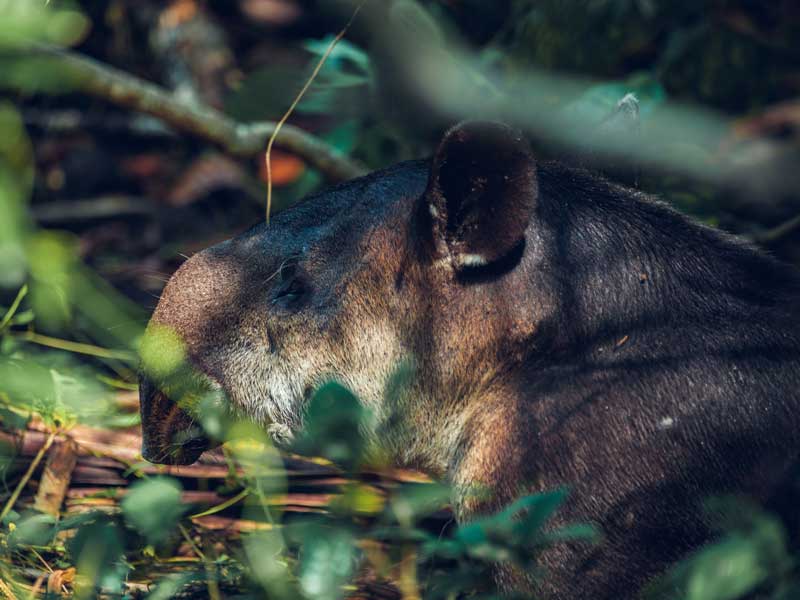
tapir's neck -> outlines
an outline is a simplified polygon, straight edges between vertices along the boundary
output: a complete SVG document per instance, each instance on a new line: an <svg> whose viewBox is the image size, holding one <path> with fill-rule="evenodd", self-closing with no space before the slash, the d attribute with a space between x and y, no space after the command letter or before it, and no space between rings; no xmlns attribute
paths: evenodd
<svg viewBox="0 0 800 600"><path fill-rule="evenodd" d="M795 272L740 240L694 221L663 204L642 194L558 165L548 164L540 167L540 188L539 227L545 231L543 238L552 275L547 283L558 304L555 327L561 332L569 331L572 342L585 343L604 335L624 335L631 329L642 325L680 327L689 324L742 319L765 310L793 310L800 286Z"/></svg>
<svg viewBox="0 0 800 600"><path fill-rule="evenodd" d="M452 295L433 300L425 325L424 352L433 355L436 365L420 365L416 384L396 414L386 415L386 428L377 436L388 446L395 461L448 479L456 488L457 509L462 516L488 508L478 497L489 488L498 503L519 493L507 476L536 481L524 451L533 443L530 403L536 400L536 385L545 370L579 363L600 350L622 360L628 349L637 348L641 356L672 352L668 336L696 335L696 349L714 341L701 328L723 326L772 311L772 318L785 318L779 312L797 311L797 275L746 244L697 223L643 195L556 165L540 166L540 201L530 226L521 263L496 281L472 283L468 294L455 287Z"/></svg>

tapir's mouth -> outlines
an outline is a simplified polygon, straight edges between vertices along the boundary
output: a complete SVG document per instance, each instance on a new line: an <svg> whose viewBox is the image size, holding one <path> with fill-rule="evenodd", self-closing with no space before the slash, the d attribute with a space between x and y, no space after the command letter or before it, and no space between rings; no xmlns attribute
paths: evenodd
<svg viewBox="0 0 800 600"><path fill-rule="evenodd" d="M216 445L205 434L202 429L191 416L146 377L141 376L139 382L140 405L142 426L142 457L151 463L173 465L187 465L196 462L205 451Z"/></svg>

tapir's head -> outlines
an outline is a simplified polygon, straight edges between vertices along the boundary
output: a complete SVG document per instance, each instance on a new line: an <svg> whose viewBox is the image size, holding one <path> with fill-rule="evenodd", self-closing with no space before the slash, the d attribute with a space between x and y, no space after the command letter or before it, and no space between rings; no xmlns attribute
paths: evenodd
<svg viewBox="0 0 800 600"><path fill-rule="evenodd" d="M344 184L307 199L238 237L201 252L185 262L168 282L147 331L170 331L179 341L197 377L224 392L231 409L262 424L274 423L292 433L302 427L305 406L312 390L333 378L351 389L385 424L408 418L434 428L430 415L446 412L430 402L457 402L491 377L513 342L531 335L530 310L519 271L531 245L525 234L537 200L537 172L528 144L519 133L501 124L472 122L455 127L444 136L432 161L405 163ZM140 389L145 458L159 462L186 463L194 461L207 445L189 412L174 402L150 376L143 376ZM387 407L387 392L400 364L415 364L416 377L398 406Z"/></svg>

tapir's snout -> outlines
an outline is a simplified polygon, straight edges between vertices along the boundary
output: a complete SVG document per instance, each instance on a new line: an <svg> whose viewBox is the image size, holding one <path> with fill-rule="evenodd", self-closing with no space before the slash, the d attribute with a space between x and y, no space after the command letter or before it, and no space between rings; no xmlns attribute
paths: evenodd
<svg viewBox="0 0 800 600"><path fill-rule="evenodd" d="M221 337L236 317L237 272L232 266L232 258L225 250L228 245L222 244L198 254L186 261L170 280L165 288L146 332L142 346L142 373L139 379L139 388L142 434L142 457L153 463L181 465L194 463L212 445L199 424L193 410L200 398L209 391L216 351L222 343Z"/></svg>
<svg viewBox="0 0 800 600"><path fill-rule="evenodd" d="M154 385L148 377L141 375L139 381L139 389L142 430L142 455L144 459L156 464L188 465L195 462L203 452L211 447L211 442L193 418L175 401L169 398L167 394Z"/></svg>

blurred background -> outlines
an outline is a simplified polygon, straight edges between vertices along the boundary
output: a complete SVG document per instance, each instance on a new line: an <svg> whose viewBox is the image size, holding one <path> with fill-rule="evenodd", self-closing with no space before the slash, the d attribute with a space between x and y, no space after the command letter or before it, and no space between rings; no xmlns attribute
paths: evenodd
<svg viewBox="0 0 800 600"><path fill-rule="evenodd" d="M539 159L576 163L662 199L710 224L742 235L787 262L800 264L800 5L796 1L706 0L374 0L365 3L328 0L0 0L0 445L2 449L0 597L75 594L167 597L180 593L221 598L225 593L336 598L346 593L382 597L435 597L431 573L442 572L468 590L476 575L474 540L444 549L423 544L452 530L442 493L415 474L388 470L343 473L325 462L278 457L263 439L253 472L235 449L207 456L199 466L160 470L139 461L136 376L140 335L168 277L189 255L247 229L266 217L266 141L332 42L362 3L361 9L278 135L272 155L273 213L332 183L401 161L430 155L442 131L463 118L499 118L525 130ZM782 526L752 507L745 551L754 566L719 594L707 586L698 598L733 598L767 581L794 581L774 555L764 568L764 547L788 549ZM283 517L311 513L334 521L302 523L293 543L276 531ZM515 560L523 542L511 535L494 557ZM362 584L348 584L364 554L371 556ZM375 522L404 534L374 534ZM260 564L289 548L288 558Z"/></svg>

